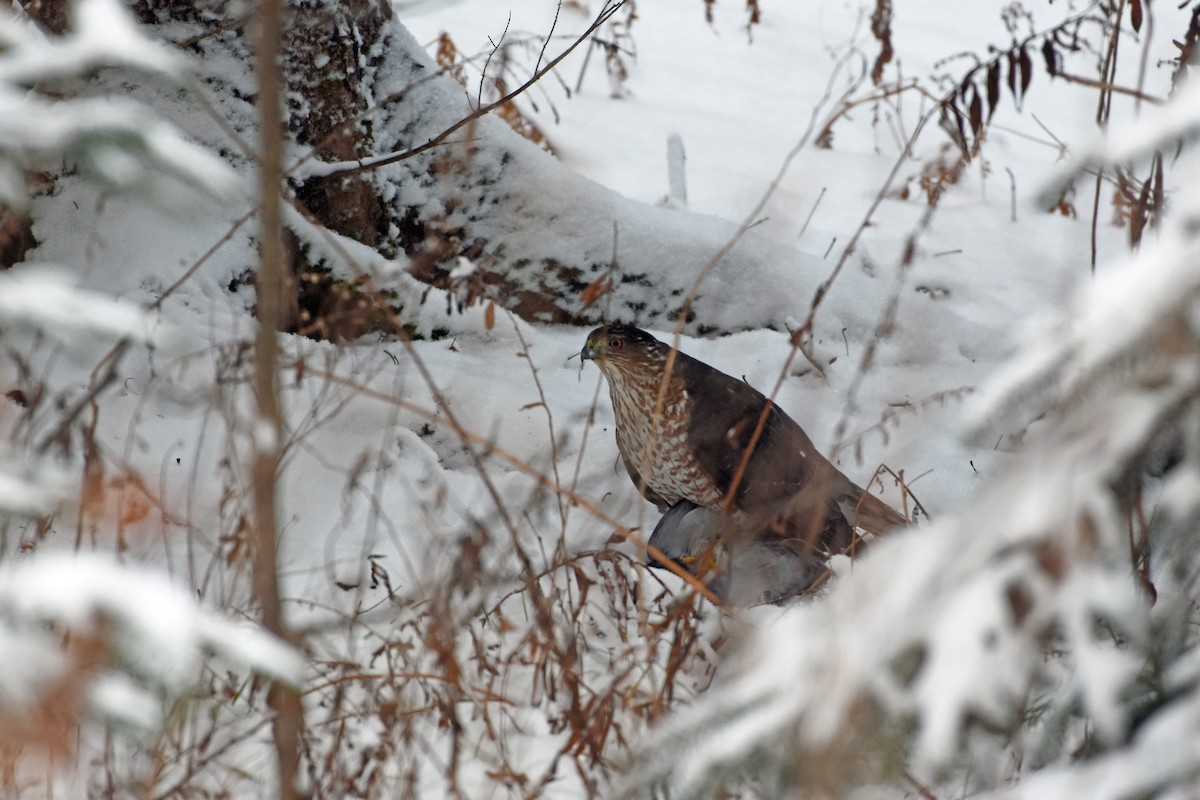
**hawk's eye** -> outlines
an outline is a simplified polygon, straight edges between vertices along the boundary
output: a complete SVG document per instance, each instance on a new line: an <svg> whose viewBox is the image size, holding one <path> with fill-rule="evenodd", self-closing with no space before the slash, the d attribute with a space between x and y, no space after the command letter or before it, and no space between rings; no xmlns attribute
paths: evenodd
<svg viewBox="0 0 1200 800"><path fill-rule="evenodd" d="M622 347L623 343L621 339L615 337L610 339L609 346L611 349L618 350Z"/></svg>

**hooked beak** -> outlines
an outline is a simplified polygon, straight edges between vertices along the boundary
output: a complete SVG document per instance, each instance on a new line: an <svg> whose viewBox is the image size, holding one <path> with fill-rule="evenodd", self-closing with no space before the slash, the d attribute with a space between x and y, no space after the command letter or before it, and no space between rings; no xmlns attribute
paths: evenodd
<svg viewBox="0 0 1200 800"><path fill-rule="evenodd" d="M592 352L592 341L589 339L583 347L580 353L581 361L594 360Z"/></svg>

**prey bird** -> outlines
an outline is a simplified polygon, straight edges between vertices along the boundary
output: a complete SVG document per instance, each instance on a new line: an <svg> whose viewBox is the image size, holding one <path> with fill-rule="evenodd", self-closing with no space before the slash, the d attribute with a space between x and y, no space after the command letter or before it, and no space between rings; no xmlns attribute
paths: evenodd
<svg viewBox="0 0 1200 800"><path fill-rule="evenodd" d="M677 350L659 413L655 413L672 348L635 326L613 323L590 332L580 358L596 362L607 380L615 416L617 445L628 474L643 496L664 512L648 543L699 578L724 602L738 606L780 601L805 590L820 576L828 556L848 550L856 540L856 529L876 535L908 522L902 515L852 482L818 451L801 427L753 387ZM651 558L650 566L663 566Z"/></svg>

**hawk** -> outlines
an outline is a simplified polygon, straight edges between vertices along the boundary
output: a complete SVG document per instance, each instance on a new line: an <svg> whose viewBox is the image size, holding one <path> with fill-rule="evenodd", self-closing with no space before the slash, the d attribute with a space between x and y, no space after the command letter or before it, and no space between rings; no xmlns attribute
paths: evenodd
<svg viewBox="0 0 1200 800"><path fill-rule="evenodd" d="M648 543L702 579L719 598L733 605L775 602L805 590L823 572L827 556L847 550L854 543L856 528L877 535L908 520L851 481L820 453L797 423L753 387L677 350L657 418L655 412L672 348L630 324L607 324L590 332L580 358L596 362L607 380L615 416L617 445L627 472L643 496L664 512ZM663 566L651 558L650 566Z"/></svg>

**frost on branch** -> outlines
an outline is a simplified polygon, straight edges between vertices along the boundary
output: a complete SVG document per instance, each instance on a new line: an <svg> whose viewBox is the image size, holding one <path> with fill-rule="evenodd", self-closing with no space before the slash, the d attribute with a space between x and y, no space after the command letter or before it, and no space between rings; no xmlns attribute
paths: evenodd
<svg viewBox="0 0 1200 800"><path fill-rule="evenodd" d="M97 347L109 348L116 341L161 344L171 336L155 318L136 306L76 287L62 270L39 264L36 270L15 269L0 274L0 343L10 346L43 336L61 345L63 354L76 361L90 364ZM78 491L78 478L43 456L28 452L16 457L9 442L0 441L0 542L5 542L5 516L34 516L51 514L56 506Z"/></svg>
<svg viewBox="0 0 1200 800"><path fill-rule="evenodd" d="M291 683L300 681L304 661L299 654L261 630L229 621L201 607L184 589L175 586L161 573L119 566L105 557L57 553L43 553L5 563L0 570L0 653L4 653L5 669L0 678L0 748L33 742L52 747L65 747L71 730L90 715L108 724L147 733L160 729L175 703L200 679L200 668L215 654L225 664ZM65 278L43 267L31 272L20 268L0 275L0 340L11 346L25 335L51 338L77 360L97 346L107 347L116 342L162 343L165 333L150 315L133 305L75 288ZM54 514L56 506L78 490L78 477L33 450L10 454L7 443L0 443L0 540L8 550L7 533L18 517Z"/></svg>
<svg viewBox="0 0 1200 800"><path fill-rule="evenodd" d="M161 726L172 705L199 677L199 669L214 653L224 664L294 684L301 681L304 663L301 654L261 630L229 621L205 609L160 573L121 566L106 557L64 554L43 554L0 568L0 652L5 652L5 669L0 676L0 743L14 744L27 736L46 737L48 727L89 710L107 723L150 733Z"/></svg>
<svg viewBox="0 0 1200 800"><path fill-rule="evenodd" d="M157 730L214 653L225 663L293 683L300 680L303 661L296 652L267 635L215 616L160 574L126 568L101 558L42 553L6 563L0 569L0 650L6 667L0 678L0 749L16 751L31 743L64 748L89 716L141 730ZM97 69L113 67L151 72L179 82L187 72L172 52L141 37L120 5L112 0L85 0L75 4L74 33L49 40L9 10L0 8L0 206L22 206L25 200L25 172L68 159L82 167L106 190L136 191L172 203L199 191L226 196L237 186L237 177L222 161L184 140L178 132L142 106L107 97L76 98L74 94ZM0 275L0 347L26 385L5 392L13 407L28 409L5 416L0 447L0 544L8 556L10 529L23 527L20 517L55 514L55 507L77 490L77 469L51 460L51 446L116 374L114 364L130 343L163 344L164 328L142 308L78 289L49 265L24 264ZM46 398L31 368L48 339L57 353L98 368L91 386ZM12 781L12 761L7 761L5 781Z"/></svg>
<svg viewBox="0 0 1200 800"><path fill-rule="evenodd" d="M184 139L177 130L138 104L117 97L71 98L71 84L97 68L116 67L156 74L178 83L187 79L186 65L171 52L143 37L115 0L81 0L73 5L73 30L69 35L48 39L6 8L0 12L0 205L23 207L27 200L21 176L23 169L34 169L65 156L79 164L94 179L109 190L145 193L159 200L177 202L199 190L218 197L231 195L237 185L237 176L217 157ZM54 87L56 99L28 90L30 86Z"/></svg>
<svg viewBox="0 0 1200 800"><path fill-rule="evenodd" d="M725 684L657 731L635 773L636 789L670 783L679 797L708 795L720 786L740 785L766 797L800 788L840 795L850 786L891 784L929 796L1126 797L1177 791L1200 780L1200 648L1196 647L1197 530L1200 525L1200 179L1200 159L1185 153L1193 180L1182 180L1158 238L1084 287L1070 306L1029 328L1015 358L980 392L970 417L971 434L987 441L1025 429L1028 449L964 511L880 544L820 602L785 615L756 634ZM1197 129L1200 115L1194 89L1085 156L1074 169L1143 157Z"/></svg>
<svg viewBox="0 0 1200 800"><path fill-rule="evenodd" d="M7 457L0 449L0 515L7 513L16 515L33 516L50 513L56 505L68 496L72 482L66 473L50 464L30 461L17 461Z"/></svg>
<svg viewBox="0 0 1200 800"><path fill-rule="evenodd" d="M37 330L71 349L88 343L99 337L109 340L129 339L150 344L162 339L163 331L155 319L136 306L74 287L64 273L48 265L40 264L36 272L0 273L0 335L7 329L18 326Z"/></svg>

